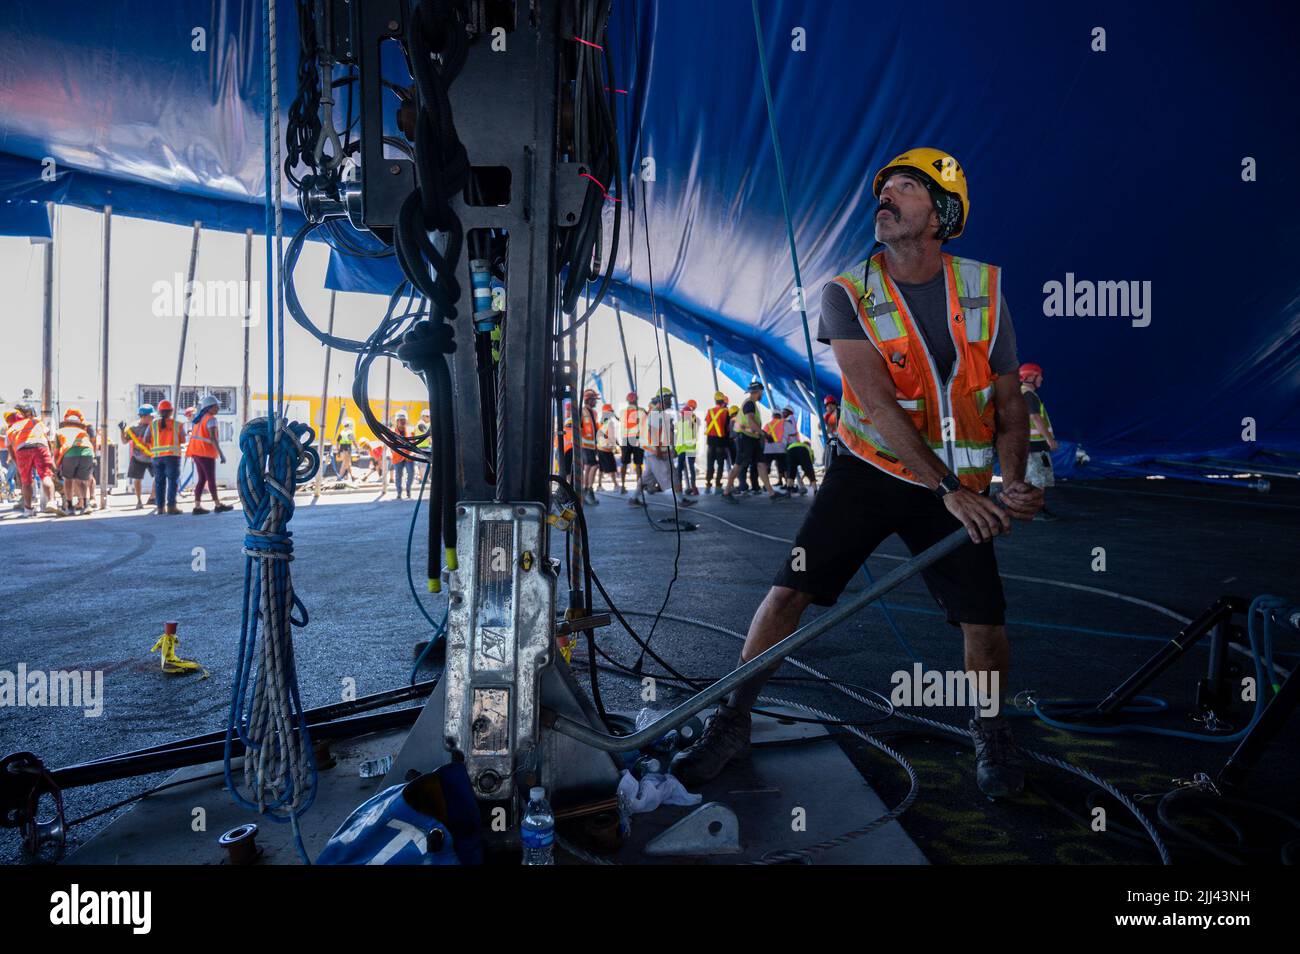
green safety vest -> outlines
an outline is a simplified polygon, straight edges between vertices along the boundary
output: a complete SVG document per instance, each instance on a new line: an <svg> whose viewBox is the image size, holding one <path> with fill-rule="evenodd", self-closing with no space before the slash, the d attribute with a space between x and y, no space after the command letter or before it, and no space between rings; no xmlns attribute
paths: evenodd
<svg viewBox="0 0 1300 954"><path fill-rule="evenodd" d="M697 445L698 429L698 419L693 415L683 415L678 421L676 450L678 454L685 453L690 454L695 453Z"/></svg>

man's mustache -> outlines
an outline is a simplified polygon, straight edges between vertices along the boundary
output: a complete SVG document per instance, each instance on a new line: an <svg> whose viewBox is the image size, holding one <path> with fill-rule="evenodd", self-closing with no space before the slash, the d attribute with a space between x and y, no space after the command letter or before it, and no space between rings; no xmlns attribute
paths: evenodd
<svg viewBox="0 0 1300 954"><path fill-rule="evenodd" d="M886 212L894 216L896 221L901 221L901 211L897 207L890 203L881 203L876 214L877 218L881 212Z"/></svg>

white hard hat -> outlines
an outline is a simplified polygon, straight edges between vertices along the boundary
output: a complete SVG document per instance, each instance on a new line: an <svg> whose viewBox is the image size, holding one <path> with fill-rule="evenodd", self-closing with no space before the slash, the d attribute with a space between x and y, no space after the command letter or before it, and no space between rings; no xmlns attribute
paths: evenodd
<svg viewBox="0 0 1300 954"><path fill-rule="evenodd" d="M201 411L209 407L220 405L220 400L214 395L209 393L202 396L199 400L196 408Z"/></svg>

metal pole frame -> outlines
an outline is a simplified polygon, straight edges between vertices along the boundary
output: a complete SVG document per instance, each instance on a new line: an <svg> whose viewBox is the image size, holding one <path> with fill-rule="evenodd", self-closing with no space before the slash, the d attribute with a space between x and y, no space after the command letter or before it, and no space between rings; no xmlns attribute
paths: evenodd
<svg viewBox="0 0 1300 954"><path fill-rule="evenodd" d="M251 304L253 229L249 228L245 232L245 270L243 332L243 358L241 404L241 427L248 423L251 396L249 370L250 362Z"/></svg>
<svg viewBox="0 0 1300 954"><path fill-rule="evenodd" d="M715 393L720 392L718 377L717 365L714 352L713 341L712 337L706 335L705 339L707 355L711 368L712 377Z"/></svg>
<svg viewBox="0 0 1300 954"><path fill-rule="evenodd" d="M177 364L171 398L174 407L173 418L180 421L183 417L183 409L180 405L180 390L187 338L193 288L195 278L201 231L201 222L196 220L193 225L192 241L186 282L182 299L182 324L178 349Z"/></svg>
<svg viewBox="0 0 1300 954"><path fill-rule="evenodd" d="M100 462L100 511L107 508L109 468L108 464L109 450L113 446L108 439L109 349L110 335L110 277L112 206L104 206L103 213L102 293L101 364L99 435L101 445Z"/></svg>
<svg viewBox="0 0 1300 954"><path fill-rule="evenodd" d="M53 375L53 280L55 243L57 238L54 226L54 203L50 202L47 207L51 228L51 236L43 251L43 305L42 352L41 417L47 424L53 411L52 405Z"/></svg>

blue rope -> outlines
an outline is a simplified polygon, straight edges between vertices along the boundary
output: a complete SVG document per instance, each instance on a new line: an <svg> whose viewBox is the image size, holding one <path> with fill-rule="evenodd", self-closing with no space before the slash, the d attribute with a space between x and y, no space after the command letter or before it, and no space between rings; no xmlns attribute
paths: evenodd
<svg viewBox="0 0 1300 954"><path fill-rule="evenodd" d="M297 834L297 818L311 806L316 793L317 776L313 750L298 687L291 636L293 627L308 625L307 608L293 591L289 565L293 558L292 534L287 525L293 514L295 487L312 480L320 465L319 454L311 445L315 435L307 425L294 421L279 430L276 442L268 448L261 418L248 422L241 432L238 486L247 528L242 552L246 555L241 630L224 750L225 781L237 802L279 822L292 821ZM286 771L283 788L269 798L263 797L263 767L281 767L295 758L305 765L308 778L303 791ZM245 745L245 776L258 790L255 801L245 797L235 782L232 769L232 746L236 737ZM290 717L287 724L274 718L281 714L267 709L281 699ZM269 469L263 470L262 460L269 459Z"/></svg>

